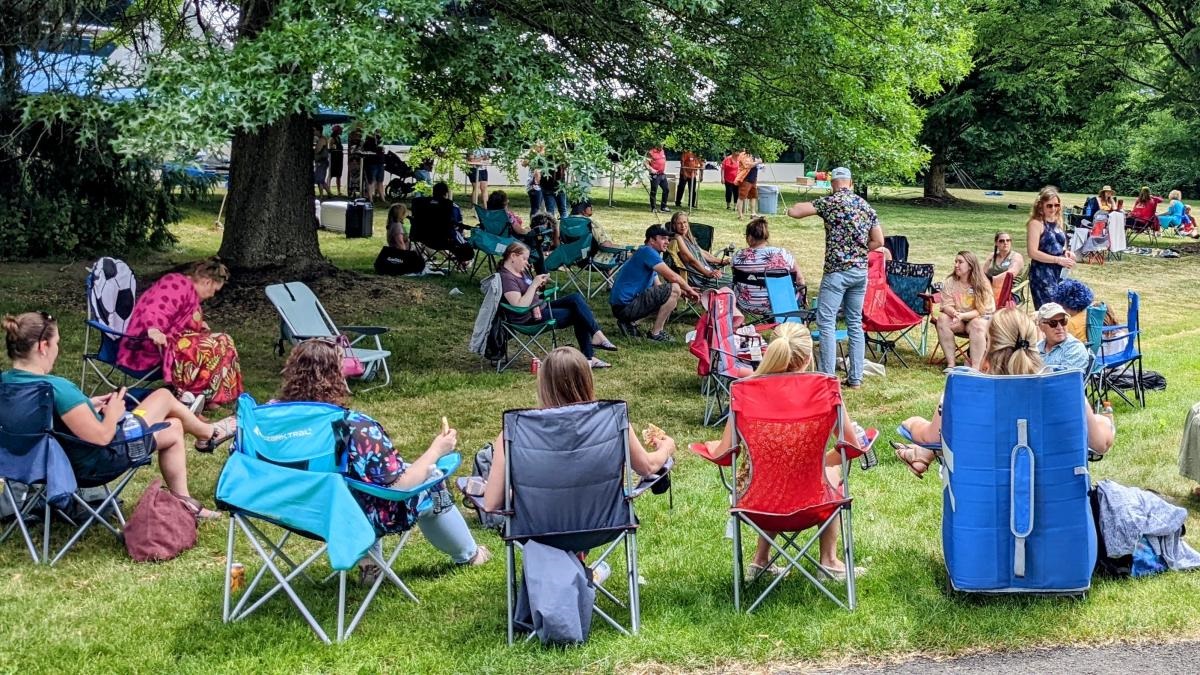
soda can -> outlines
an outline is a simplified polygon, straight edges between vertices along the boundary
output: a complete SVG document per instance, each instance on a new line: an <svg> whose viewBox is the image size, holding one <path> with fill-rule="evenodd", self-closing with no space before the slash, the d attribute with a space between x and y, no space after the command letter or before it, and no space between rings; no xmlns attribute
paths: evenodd
<svg viewBox="0 0 1200 675"><path fill-rule="evenodd" d="M243 564L239 563L233 563L231 567L230 588L231 592L237 592L244 588L245 582L245 569Z"/></svg>
<svg viewBox="0 0 1200 675"><path fill-rule="evenodd" d="M541 362L539 358L535 357L531 361L530 370L531 374L536 375L539 371Z"/></svg>

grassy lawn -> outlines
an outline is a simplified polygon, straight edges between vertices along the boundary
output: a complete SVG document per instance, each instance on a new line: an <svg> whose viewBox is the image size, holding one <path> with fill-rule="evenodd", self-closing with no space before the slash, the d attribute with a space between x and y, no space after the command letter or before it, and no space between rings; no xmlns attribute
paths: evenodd
<svg viewBox="0 0 1200 675"><path fill-rule="evenodd" d="M220 623L226 524L205 524L197 547L165 565L133 564L112 538L94 531L54 569L32 566L16 541L0 546L0 671L272 671L516 672L761 666L765 664L894 657L913 652L951 654L974 650L1131 640L1167 640L1200 634L1200 576L1171 573L1145 580L1097 581L1086 600L1007 598L982 601L948 595L941 548L939 480L918 481L886 450L876 470L854 473L857 561L870 571L859 583L859 610L847 614L799 579L789 578L753 616L737 615L732 608L729 545L723 536L725 499L714 468L681 450L675 477L675 508L658 498L639 500L644 633L630 639L597 622L587 645L569 649L504 645L503 546L491 532L476 536L498 556L482 568L455 569L416 534L397 568L422 601L414 605L393 589L383 591L349 643L324 648L286 600L276 597L260 613L234 625ZM352 404L382 421L406 456L415 458L448 415L467 457L496 434L502 410L535 404L533 379L521 364L498 376L466 348L481 292L461 274L445 278L381 278L340 274L315 286L338 323L389 325L394 385L356 397ZM1168 390L1150 393L1145 411L1117 404L1118 443L1104 461L1092 466L1093 476L1158 490L1193 510L1188 530L1200 528L1190 483L1176 475L1177 448L1185 412L1200 396L1196 342L1200 334L1190 290L1200 279L1194 247L1177 260L1133 256L1073 273L1123 313L1127 288L1142 292L1145 366L1167 376ZM618 340L612 316L598 297L595 314L621 348L597 377L598 396L628 400L635 427L654 422L685 444L717 436L700 425L703 408L692 358L684 347ZM911 206L916 190L887 189L871 194L887 233L908 235L913 262L934 262L944 278L958 249L987 255L996 229L1010 229L1020 243L1032 195L1009 193L998 199L962 192L969 201L948 210ZM84 260L0 265L0 312L45 309L62 318L63 344L57 373L77 378L82 338ZM258 288L217 297L207 315L212 326L236 336L249 389L260 400L273 394L282 362L272 351L278 319ZM931 414L943 386L940 369L913 355L910 370L896 367L846 396L852 416L888 437L905 416ZM216 251L221 233L212 227L216 199L188 211L175 251L131 259L135 271L145 274ZM819 219L798 220L771 217L772 241L790 248L814 289L821 271L823 236ZM618 189L614 207L599 198L596 216L618 240L636 242L649 221L644 192ZM322 232L322 249L341 269L367 273L382 241L384 210L379 208L372 240L348 240ZM743 241L741 224L722 206L719 188L705 187L694 220L717 226L714 248ZM188 458L192 493L209 504L223 460L221 454ZM331 617L336 591L309 593L318 618ZM127 494L127 512L155 471L144 471ZM253 553L244 546L237 558L250 565ZM675 323L670 329L679 338L691 327ZM1082 204L1083 196L1069 195L1064 204ZM1166 239L1178 251L1185 240Z"/></svg>

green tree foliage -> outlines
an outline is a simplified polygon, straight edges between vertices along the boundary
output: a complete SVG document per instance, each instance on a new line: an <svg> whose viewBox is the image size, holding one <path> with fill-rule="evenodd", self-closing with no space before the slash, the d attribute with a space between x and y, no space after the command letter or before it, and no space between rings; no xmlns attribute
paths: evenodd
<svg viewBox="0 0 1200 675"><path fill-rule="evenodd" d="M262 142L299 143L300 133L273 135L272 127L295 124L319 105L345 109L391 137L419 138L418 154L435 154L445 162L462 162L462 151L482 144L499 149L498 163L510 167L531 159L530 148L539 141L545 145L544 162L569 164L577 177L609 173L611 148L622 151L624 172L632 171L636 155L654 140L691 145L711 134L731 143L744 143L768 156L789 144L875 176L910 176L927 157L916 141L921 116L912 95L930 95L965 72L970 41L960 0L916 0L899 4L865 0L774 2L757 0L245 0L240 2L187 4L181 21L177 1L141 0L131 7L126 28L116 38L136 47L138 34L159 34L161 50L147 50L144 70L110 75L144 92L138 100L120 108L118 150L128 154L190 152L234 138L234 182L240 162L253 161L257 173L269 173L300 157L299 150L279 148L278 164L260 150ZM239 193L234 186L226 238L241 236ZM304 183L296 182L275 201L298 199ZM253 268L263 261L243 258L237 264ZM286 257L306 257L315 247ZM282 218L302 218L298 209Z"/></svg>

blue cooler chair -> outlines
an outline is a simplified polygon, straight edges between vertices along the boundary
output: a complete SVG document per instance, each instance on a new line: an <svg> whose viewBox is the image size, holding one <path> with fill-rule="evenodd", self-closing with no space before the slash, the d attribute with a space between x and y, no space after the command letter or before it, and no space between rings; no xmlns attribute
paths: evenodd
<svg viewBox="0 0 1200 675"><path fill-rule="evenodd" d="M942 421L943 547L951 588L961 592L1000 593L1084 594L1089 588L1097 552L1097 543L1088 494L1086 407L1081 371L1060 371L1028 376L990 376L962 368L952 371L947 380Z"/></svg>

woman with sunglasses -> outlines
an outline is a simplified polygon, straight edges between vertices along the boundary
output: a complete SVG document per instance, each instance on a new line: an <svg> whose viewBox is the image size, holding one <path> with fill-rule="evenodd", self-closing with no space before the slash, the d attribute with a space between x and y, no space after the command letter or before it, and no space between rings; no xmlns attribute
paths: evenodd
<svg viewBox="0 0 1200 675"><path fill-rule="evenodd" d="M1075 264L1074 255L1066 248L1066 236L1060 225L1062 212L1060 196L1054 187L1048 186L1041 190L1032 208L1030 217L1027 223L1027 246L1031 259L1029 274L1030 289L1035 310L1047 302L1052 302L1055 288L1059 282L1063 269L1072 269Z"/></svg>
<svg viewBox="0 0 1200 675"><path fill-rule="evenodd" d="M1012 273L1014 282L1022 276L1025 266L1024 257L1017 251L1013 249L1013 238L1009 232L1001 231L994 234L994 251L986 261L985 266L985 274L989 280L1002 276L1005 272Z"/></svg>
<svg viewBox="0 0 1200 675"><path fill-rule="evenodd" d="M164 388L147 395L133 410L127 410L124 388L107 395L89 398L74 383L51 373L59 354L60 337L56 319L43 312L27 312L14 316L4 316L2 323L6 338L6 351L13 367L0 374L0 383L18 385L45 382L52 388L55 428L63 428L88 445L65 443L64 450L77 478L94 484L116 479L132 465L126 442L143 436L150 427L166 421L167 427L152 434L151 452L158 452L160 471L169 490L180 498L200 520L215 519L219 514L202 506L188 494L184 432L197 437L197 449L211 450L233 436L237 419L230 417L213 424L201 421Z"/></svg>
<svg viewBox="0 0 1200 675"><path fill-rule="evenodd" d="M119 340L117 363L130 371L141 372L161 367L164 379L189 403L197 396L205 396L209 407L233 402L244 390L237 351L229 334L212 332L204 318L200 303L215 296L230 278L228 268L216 257L193 263L187 274L175 272L166 274L138 297L126 329L130 337Z"/></svg>

